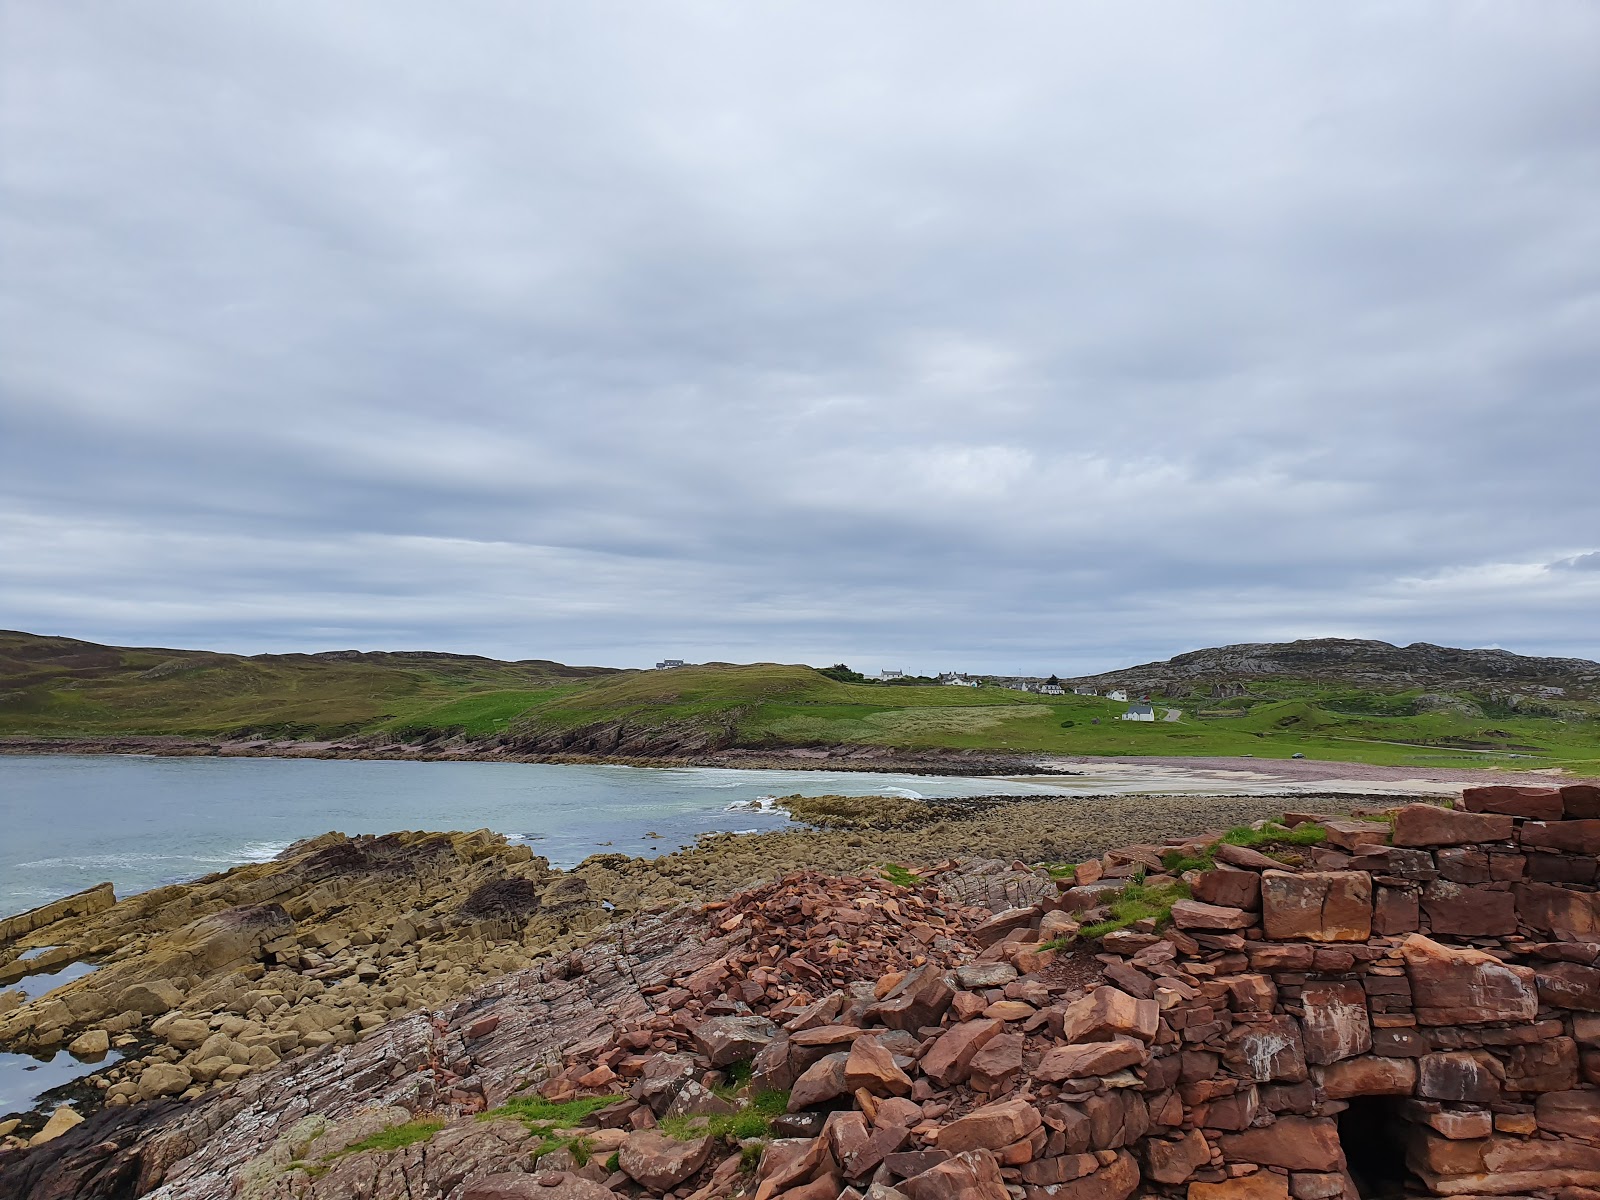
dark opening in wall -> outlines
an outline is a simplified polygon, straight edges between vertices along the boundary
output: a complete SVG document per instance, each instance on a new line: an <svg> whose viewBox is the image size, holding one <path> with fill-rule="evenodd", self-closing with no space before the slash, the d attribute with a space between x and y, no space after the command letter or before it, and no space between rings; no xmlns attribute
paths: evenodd
<svg viewBox="0 0 1600 1200"><path fill-rule="evenodd" d="M1362 1200L1401 1200L1408 1195L1407 1183L1417 1184L1405 1163L1405 1140L1411 1125L1403 1116L1394 1097L1357 1097L1349 1100L1347 1109L1338 1115L1338 1131L1351 1176Z"/></svg>

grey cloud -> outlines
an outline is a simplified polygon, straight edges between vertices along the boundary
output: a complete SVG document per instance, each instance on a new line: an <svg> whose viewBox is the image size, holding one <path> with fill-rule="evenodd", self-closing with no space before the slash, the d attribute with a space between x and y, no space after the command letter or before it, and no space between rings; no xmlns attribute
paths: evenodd
<svg viewBox="0 0 1600 1200"><path fill-rule="evenodd" d="M1355 4L1310 14L1245 3L1107 8L1015 3L963 14L926 8L476 5L471 21L423 5L167 4L83 14L62 6L8 6L0 36L0 398L9 435L0 442L0 623L109 639L259 648L421 646L640 664L660 655L1089 670L1216 642L1335 633L1598 656L1589 554L1600 511L1592 481L1600 418L1592 302L1600 277L1597 13L1558 1L1537 24L1504 10Z"/></svg>

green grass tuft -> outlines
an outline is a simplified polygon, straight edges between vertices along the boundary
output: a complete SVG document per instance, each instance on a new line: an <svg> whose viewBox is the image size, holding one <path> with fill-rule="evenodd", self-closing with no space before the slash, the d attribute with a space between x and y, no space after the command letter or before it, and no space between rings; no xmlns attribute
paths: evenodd
<svg viewBox="0 0 1600 1200"><path fill-rule="evenodd" d="M787 1112L789 1100L788 1091L762 1091L735 1113L704 1116L667 1118L660 1123L661 1132L674 1139L687 1141L709 1136L740 1141L770 1137L772 1119Z"/></svg>
<svg viewBox="0 0 1600 1200"><path fill-rule="evenodd" d="M880 868L882 876L889 881L903 887L911 888L920 887L923 881L919 875L905 867L898 864L888 863Z"/></svg>
<svg viewBox="0 0 1600 1200"><path fill-rule="evenodd" d="M330 1160L367 1151L391 1151L405 1147L429 1138L447 1123L441 1119L424 1119L409 1122L383 1130L330 1156Z"/></svg>
<svg viewBox="0 0 1600 1200"><path fill-rule="evenodd" d="M1107 898L1105 902L1110 911L1109 919L1080 928L1078 936L1083 939L1091 940L1100 938L1111 932L1129 927L1142 920L1153 919L1158 927L1170 919L1171 909L1174 903L1191 897L1190 886L1180 881L1169 884L1149 887L1140 882L1131 882L1119 892Z"/></svg>

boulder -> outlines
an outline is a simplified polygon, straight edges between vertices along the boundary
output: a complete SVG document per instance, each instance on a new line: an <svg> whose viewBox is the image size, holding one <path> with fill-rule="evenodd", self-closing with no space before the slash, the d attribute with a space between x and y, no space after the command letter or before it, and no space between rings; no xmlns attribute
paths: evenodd
<svg viewBox="0 0 1600 1200"><path fill-rule="evenodd" d="M631 1132L618 1154L620 1169L639 1184L658 1193L665 1192L696 1173L709 1159L715 1138L707 1137L686 1141L679 1141L669 1138L654 1129Z"/></svg>
<svg viewBox="0 0 1600 1200"><path fill-rule="evenodd" d="M165 980L155 979L132 985L122 991L117 1001L118 1010L133 1010L145 1015L161 1014L177 1007L183 1000L183 992L173 984Z"/></svg>
<svg viewBox="0 0 1600 1200"><path fill-rule="evenodd" d="M158 1063L143 1069L138 1080L139 1097L145 1101L162 1096L179 1094L187 1089L193 1081L189 1070L176 1064Z"/></svg>
<svg viewBox="0 0 1600 1200"><path fill-rule="evenodd" d="M1236 930L1248 928L1256 923L1255 915L1240 908L1205 903L1195 900L1180 900L1173 904L1171 912L1173 922L1179 929L1224 930Z"/></svg>
<svg viewBox="0 0 1600 1200"><path fill-rule="evenodd" d="M1262 873L1262 912L1266 937L1273 940L1364 941L1372 935L1372 876L1365 872L1316 872L1292 873L1280 870L1269 870Z"/></svg>
<svg viewBox="0 0 1600 1200"><path fill-rule="evenodd" d="M32 1148L53 1140L84 1121L84 1118L68 1105L60 1105L54 1111L43 1127L29 1139L28 1146Z"/></svg>
<svg viewBox="0 0 1600 1200"><path fill-rule="evenodd" d="M492 1174L470 1181L460 1195L460 1200L616 1200L616 1194L601 1184L568 1172L542 1172L534 1175L518 1171Z"/></svg>
<svg viewBox="0 0 1600 1200"><path fill-rule="evenodd" d="M827 1055L809 1068L796 1080L790 1093L789 1112L797 1112L830 1102L851 1092L846 1073L849 1052L840 1051Z"/></svg>
<svg viewBox="0 0 1600 1200"><path fill-rule="evenodd" d="M1015 1099L983 1106L943 1127L939 1132L937 1144L939 1149L955 1153L977 1149L997 1151L1027 1137L1042 1126L1040 1112L1030 1100Z"/></svg>
<svg viewBox="0 0 1600 1200"><path fill-rule="evenodd" d="M1427 804L1413 804L1400 809L1396 815L1393 830L1393 845L1400 847L1460 846L1505 841L1513 835L1513 817L1506 815L1457 811Z"/></svg>
<svg viewBox="0 0 1600 1200"><path fill-rule="evenodd" d="M1552 823L1527 822L1520 831L1521 843L1526 848L1547 849L1592 856L1600 853L1600 819L1571 819Z"/></svg>
<svg viewBox="0 0 1600 1200"><path fill-rule="evenodd" d="M777 1028L763 1017L749 1015L714 1016L695 1027L692 1037L695 1045L714 1067L724 1067L752 1059L777 1035Z"/></svg>
<svg viewBox="0 0 1600 1200"><path fill-rule="evenodd" d="M976 1090L993 1094L1004 1090L1022 1070L1026 1040L1022 1033L1000 1035L992 1039L973 1056L970 1064L967 1082Z"/></svg>
<svg viewBox="0 0 1600 1200"><path fill-rule="evenodd" d="M1411 934L1400 947L1410 982L1416 1018L1423 1025L1477 1024L1506 1021L1519 1022L1532 1020L1538 1011L1538 996L1532 969L1505 964L1485 952L1473 949L1445 947L1420 934Z"/></svg>
<svg viewBox="0 0 1600 1200"><path fill-rule="evenodd" d="M1184 1182L1198 1169L1210 1163L1210 1148L1203 1133L1196 1129L1175 1140L1152 1138L1145 1143L1146 1176L1160 1183L1175 1184Z"/></svg>
<svg viewBox="0 0 1600 1200"><path fill-rule="evenodd" d="M910 1078L894 1061L893 1055L877 1037L863 1036L855 1040L847 1056L845 1067L845 1082L850 1090L864 1089L878 1096L901 1095L911 1092L912 1084Z"/></svg>
<svg viewBox="0 0 1600 1200"><path fill-rule="evenodd" d="M1508 785L1492 785L1464 788L1462 795L1462 808L1469 812L1502 814L1544 821L1560 821L1564 814L1561 789L1553 787L1532 787Z"/></svg>
<svg viewBox="0 0 1600 1200"><path fill-rule="evenodd" d="M1258 1171L1252 1174L1216 1182L1197 1182L1189 1184L1186 1200L1290 1200L1289 1177L1269 1171Z"/></svg>
<svg viewBox="0 0 1600 1200"><path fill-rule="evenodd" d="M1330 1099L1344 1099L1361 1096L1412 1095L1417 1088L1418 1068L1415 1059L1362 1056L1338 1061L1319 1069L1319 1080L1323 1093Z"/></svg>
<svg viewBox="0 0 1600 1200"><path fill-rule="evenodd" d="M1004 1027L1002 1022L993 1019L981 1018L955 1025L938 1036L920 1062L922 1073L940 1085L949 1087L965 1079L973 1057L987 1042L1001 1033Z"/></svg>
<svg viewBox="0 0 1600 1200"><path fill-rule="evenodd" d="M898 1188L911 1200L1010 1200L996 1158L986 1150L979 1149L961 1153L901 1183Z"/></svg>
<svg viewBox="0 0 1600 1200"><path fill-rule="evenodd" d="M1563 803L1564 817L1568 819L1589 819L1600 818L1600 785L1590 784L1567 784L1560 788Z"/></svg>
<svg viewBox="0 0 1600 1200"><path fill-rule="evenodd" d="M1367 1053L1372 1047L1371 1025L1364 990L1360 983L1346 981L1327 983L1307 983L1303 990L1302 1036L1307 1062L1322 1065Z"/></svg>
<svg viewBox="0 0 1600 1200"><path fill-rule="evenodd" d="M914 1032L922 1028L937 1024L954 997L954 989L941 972L930 965L911 970L881 999L869 1006L863 1015L866 1022L877 1022L892 1028Z"/></svg>
<svg viewBox="0 0 1600 1200"><path fill-rule="evenodd" d="M1536 969L1537 994L1542 1002L1551 1006L1589 1012L1600 1012L1600 969L1572 962L1558 962Z"/></svg>
<svg viewBox="0 0 1600 1200"><path fill-rule="evenodd" d="M1277 1015L1265 1021L1234 1025L1223 1042L1223 1058L1234 1071L1257 1082L1300 1082L1309 1077L1298 1023L1291 1016Z"/></svg>
<svg viewBox="0 0 1600 1200"><path fill-rule="evenodd" d="M1545 1132L1600 1141L1600 1091L1574 1091L1548 1092L1539 1096L1536 1102L1535 1111L1538 1127Z"/></svg>
<svg viewBox="0 0 1600 1200"><path fill-rule="evenodd" d="M1224 1156L1229 1160L1281 1167L1295 1171L1330 1172L1344 1169L1344 1160L1335 1122L1330 1118L1313 1118L1286 1116L1267 1126L1232 1134L1224 1134L1221 1139Z"/></svg>
<svg viewBox="0 0 1600 1200"><path fill-rule="evenodd" d="M1118 1037L1111 1040L1054 1047L1047 1051L1033 1072L1033 1078L1047 1082L1059 1082L1070 1079L1107 1075L1127 1067L1142 1065L1149 1060L1149 1048L1137 1038Z"/></svg>
<svg viewBox="0 0 1600 1200"><path fill-rule="evenodd" d="M1356 820L1336 819L1321 822L1325 831L1327 844L1346 850L1354 850L1357 846L1368 845L1382 846L1388 839L1391 829L1385 823Z"/></svg>
<svg viewBox="0 0 1600 1200"><path fill-rule="evenodd" d="M1139 999L1115 987L1101 986L1067 1006L1061 1013L1059 1035L1065 1042L1074 1043L1104 1041L1123 1036L1132 1036L1146 1042L1153 1042L1159 1027L1159 1005L1152 999Z"/></svg>
<svg viewBox="0 0 1600 1200"><path fill-rule="evenodd" d="M67 1047L70 1054L80 1059L92 1060L101 1058L108 1053L110 1046L109 1035L104 1029L94 1028L84 1032L72 1041Z"/></svg>
<svg viewBox="0 0 1600 1200"><path fill-rule="evenodd" d="M1219 864L1215 869L1198 873L1192 878L1191 889L1194 899L1210 905L1247 910L1258 910L1260 906L1260 892L1261 880L1258 872ZM1270 866L1277 869L1280 865L1269 859Z"/></svg>

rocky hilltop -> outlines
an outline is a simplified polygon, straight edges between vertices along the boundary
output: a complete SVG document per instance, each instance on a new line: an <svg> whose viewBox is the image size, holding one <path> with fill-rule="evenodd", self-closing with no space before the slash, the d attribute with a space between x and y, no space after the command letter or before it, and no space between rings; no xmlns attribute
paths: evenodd
<svg viewBox="0 0 1600 1200"><path fill-rule="evenodd" d="M716 901L635 912L569 951L490 980L447 1004L401 1013L184 1100L156 1095L53 1124L28 1148L0 1152L0 1194L15 1197L306 1200L401 1196L472 1200L777 1200L1356 1200L1360 1197L1441 1196L1595 1200L1600 1194L1600 788L1573 786L1468 788L1455 809L1417 803L1354 820L1294 812L1227 833L1152 839L1054 869L972 858L867 874L803 871ZM229 1011L184 1017L225 1034Z"/></svg>
<svg viewBox="0 0 1600 1200"><path fill-rule="evenodd" d="M1327 638L1280 643L1239 644L1184 653L1165 660L1064 682L1175 695L1202 692L1216 686L1279 678L1382 691L1396 691L1420 687L1475 692L1529 692L1535 695L1600 695L1600 663L1580 659L1528 657L1502 650L1458 649L1417 642L1403 648L1380 641Z"/></svg>

